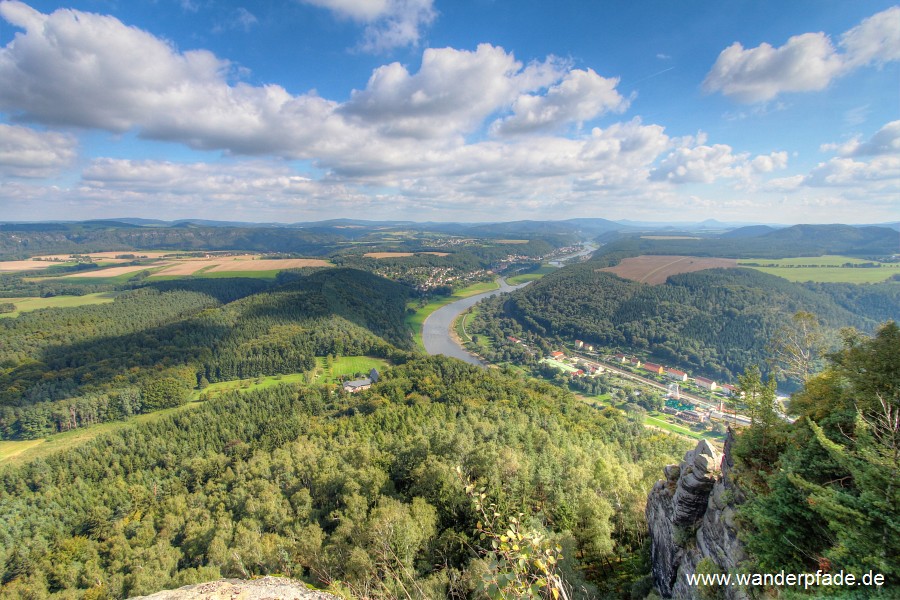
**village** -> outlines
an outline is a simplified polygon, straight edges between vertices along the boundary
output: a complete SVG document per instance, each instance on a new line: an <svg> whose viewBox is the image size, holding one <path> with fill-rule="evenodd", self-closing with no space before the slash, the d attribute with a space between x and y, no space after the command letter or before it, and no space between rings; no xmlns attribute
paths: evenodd
<svg viewBox="0 0 900 600"><path fill-rule="evenodd" d="M607 372L633 379L666 392L665 399L661 412L676 420L689 425L726 421L736 425L750 425L750 418L738 413L737 400L744 396L733 384L720 382L701 376L692 377L685 371L643 360L637 356L620 353L612 354L600 354L593 345L575 339L573 348L568 354L561 350L552 351L539 361L558 369L572 378L591 378ZM522 340L509 335L508 341L527 347ZM779 397L779 404L785 399ZM705 393L706 397L698 396Z"/></svg>

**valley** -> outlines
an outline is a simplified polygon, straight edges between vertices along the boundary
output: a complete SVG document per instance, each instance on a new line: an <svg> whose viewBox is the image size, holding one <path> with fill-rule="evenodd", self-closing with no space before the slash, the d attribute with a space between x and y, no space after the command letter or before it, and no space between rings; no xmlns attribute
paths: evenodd
<svg viewBox="0 0 900 600"><path fill-rule="evenodd" d="M644 507L663 466L677 462L700 439L721 449L729 426L744 440L768 439L740 445L741 485L756 494L747 511L773 501L756 477L782 453L800 451L787 441L795 419L825 419L816 412L841 401L821 390L779 378L795 399L776 399L767 343L799 310L814 313L825 340L846 357L817 362L814 369L841 370L875 352L894 358L895 336L885 322L898 318L900 283L793 282L757 270L836 269L890 272L896 264L889 253L720 259L705 256L703 242L721 248L721 239L643 232L595 241L576 224L545 237L501 223L491 237L475 237L464 226L454 233L355 224L350 245L336 242L348 229L319 227L324 245L271 258L287 234L272 234L271 250L196 250L94 249L88 258L57 253L49 267L0 274L0 302L13 306L0 321L0 508L0 547L5 571L0 597L89 597L100 580L107 598L122 598L211 579L284 574L357 599L375 587L388 599L416 589L414 597L478 596L478 580L500 576L479 559L490 554L470 533L485 527L465 481L478 482L506 528L516 514L528 515L527 532L546 540L564 584L590 598L625 598L654 588ZM726 398L690 383L701 376L732 383L745 397ZM773 542L762 521L752 521L752 555L766 557ZM655 361L683 377L678 398L667 398L671 381L642 367ZM890 378L876 387L881 397L896 398ZM858 328L857 338L836 339L847 325ZM693 253L671 253L674 244L695 244ZM102 239L122 239L106 223ZM691 412L714 418L692 423Z"/></svg>

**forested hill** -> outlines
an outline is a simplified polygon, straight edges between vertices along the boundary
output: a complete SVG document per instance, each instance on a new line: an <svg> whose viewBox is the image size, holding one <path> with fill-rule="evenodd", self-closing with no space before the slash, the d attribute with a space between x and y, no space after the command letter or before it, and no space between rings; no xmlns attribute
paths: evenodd
<svg viewBox="0 0 900 600"><path fill-rule="evenodd" d="M329 354L392 357L412 347L411 336L403 321L409 288L365 272L346 269L328 269L260 290L259 280L192 280L162 282L119 295L111 304L36 311L0 321L0 436L7 438L32 438L90 423L115 419L182 403L199 383L308 371L315 366L315 357Z"/></svg>
<svg viewBox="0 0 900 600"><path fill-rule="evenodd" d="M651 431L617 410L597 411L550 385L436 356L389 369L371 390L345 397L323 388L282 386L245 393L231 393L190 411L113 433L71 452L60 454L0 473L0 538L1 598L46 598L52 592L64 597L121 598L213 579L275 573L305 578L320 586L339 581L355 597L473 598L490 583L509 587L522 572L516 551L491 548L510 528L535 541L541 557L561 558L561 563L542 563L581 595L599 580L614 597L644 597L649 591L648 570L637 558L645 538L644 496L662 466L686 450L676 438ZM472 481L484 505L496 504L486 515L477 509L465 481Z"/></svg>
<svg viewBox="0 0 900 600"><path fill-rule="evenodd" d="M765 347L774 332L800 310L812 312L829 328L852 326L868 331L887 319L900 319L900 286L893 284L854 286L846 284L801 285L748 269L715 269L671 276L665 284L655 286L629 281L598 269L609 262L609 256L554 272L528 287L487 305L481 320L485 334L494 328L496 336L526 336L527 332L545 338L579 339L612 349L633 350L651 355L659 361L710 376L732 378L751 365L765 365Z"/></svg>
<svg viewBox="0 0 900 600"><path fill-rule="evenodd" d="M196 224L186 222L171 224L162 223L142 226L118 221L88 221L73 223L0 224L0 260L27 258L43 254L82 253L109 251L166 250L181 252L198 251L234 251L300 254L310 256L358 254L369 251L428 250L436 237L477 238L484 244L443 245L439 247L454 255L461 251L487 264L511 254L542 256L556 248L574 244L579 237L573 226L516 229L518 224L474 227L470 226L444 227L439 225L366 222L356 225L334 222L312 223L301 226L249 225L242 224L233 226ZM526 238L521 240L502 239L510 236Z"/></svg>
<svg viewBox="0 0 900 600"><path fill-rule="evenodd" d="M835 224L831 225L799 225L775 230L763 227L749 227L735 230L718 237L673 236L669 239L657 236L632 234L608 236L601 241L610 242L608 251L621 251L633 254L682 255L733 258L779 258L799 256L818 256L827 254L861 256L889 256L900 251L900 233L887 227L871 226L860 227Z"/></svg>
<svg viewBox="0 0 900 600"><path fill-rule="evenodd" d="M239 250L261 252L288 252L312 255L324 255L334 249L345 237L329 231L311 231L300 229L269 227L210 227L198 226L142 227L115 222L87 222L71 224L0 224L0 257L23 258L42 254L63 253L78 253L123 250Z"/></svg>

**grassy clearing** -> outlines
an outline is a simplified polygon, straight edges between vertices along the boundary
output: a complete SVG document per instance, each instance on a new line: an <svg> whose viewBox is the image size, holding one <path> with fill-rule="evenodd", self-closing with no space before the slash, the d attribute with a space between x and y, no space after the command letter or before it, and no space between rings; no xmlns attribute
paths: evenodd
<svg viewBox="0 0 900 600"><path fill-rule="evenodd" d="M205 395L209 400L229 391L248 391L267 388L282 384L296 384L305 382L305 375L301 373L296 374L267 376L213 383L202 390L197 390L193 393L192 400L196 401Z"/></svg>
<svg viewBox="0 0 900 600"><path fill-rule="evenodd" d="M15 317L24 312L28 312L43 308L63 308L94 304L100 304L112 302L116 296L116 292L104 292L100 293L87 294L82 296L57 296L45 298L0 298L0 302L11 302L16 306L16 310L9 313L0 313L0 318L9 317Z"/></svg>
<svg viewBox="0 0 900 600"><path fill-rule="evenodd" d="M471 342L473 341L467 330L467 326L478 312L474 307L468 311L464 313L458 318L454 324L456 334L463 343Z"/></svg>
<svg viewBox="0 0 900 600"><path fill-rule="evenodd" d="M513 276L506 278L507 283L511 285L516 285L539 279L545 275L558 269L559 268L548 264L544 264L537 270Z"/></svg>
<svg viewBox="0 0 900 600"><path fill-rule="evenodd" d="M573 365L549 358L545 358L540 361L550 365L565 372L569 373L573 373L579 370L578 368L573 366Z"/></svg>
<svg viewBox="0 0 900 600"><path fill-rule="evenodd" d="M28 450L45 442L42 438L37 440L9 441L0 441L0 463L3 463L19 455Z"/></svg>
<svg viewBox="0 0 900 600"><path fill-rule="evenodd" d="M330 369L328 369L326 358L322 357L317 357L317 362L316 383L335 383L339 381L342 376L351 376L357 373L367 373L373 368L381 372L390 365L387 360L379 358L364 356L341 356L334 359Z"/></svg>
<svg viewBox="0 0 900 600"><path fill-rule="evenodd" d="M420 308L415 301L408 303L407 308L412 308L415 312L407 315L406 322L412 333L416 344L419 349L424 351L422 332L424 321L436 310L454 301L498 289L500 285L495 281L490 282L480 282L458 290L451 295L433 300Z"/></svg>

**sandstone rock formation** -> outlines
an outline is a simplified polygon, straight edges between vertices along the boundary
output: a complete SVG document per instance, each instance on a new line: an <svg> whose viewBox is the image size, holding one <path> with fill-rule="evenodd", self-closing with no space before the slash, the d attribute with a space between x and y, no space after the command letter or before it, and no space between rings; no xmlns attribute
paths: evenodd
<svg viewBox="0 0 900 600"><path fill-rule="evenodd" d="M252 580L224 579L160 592L147 596L136 597L130 600L342 600L336 596L309 589L301 582L289 579L276 577L265 577L260 579Z"/></svg>
<svg viewBox="0 0 900 600"><path fill-rule="evenodd" d="M704 560L706 571L735 572L747 557L742 544L738 538L734 520L735 506L743 500L740 491L734 484L731 477L733 462L730 452L734 437L729 431L723 457L705 440L688 452L680 465L669 465L664 469L665 479L657 482L648 497L646 515L650 531L653 579L657 589L664 598L690 599L698 597L699 589L689 585L687 576L696 573L698 565ZM745 591L735 586L722 588L721 592L728 600L741 600L749 597Z"/></svg>

